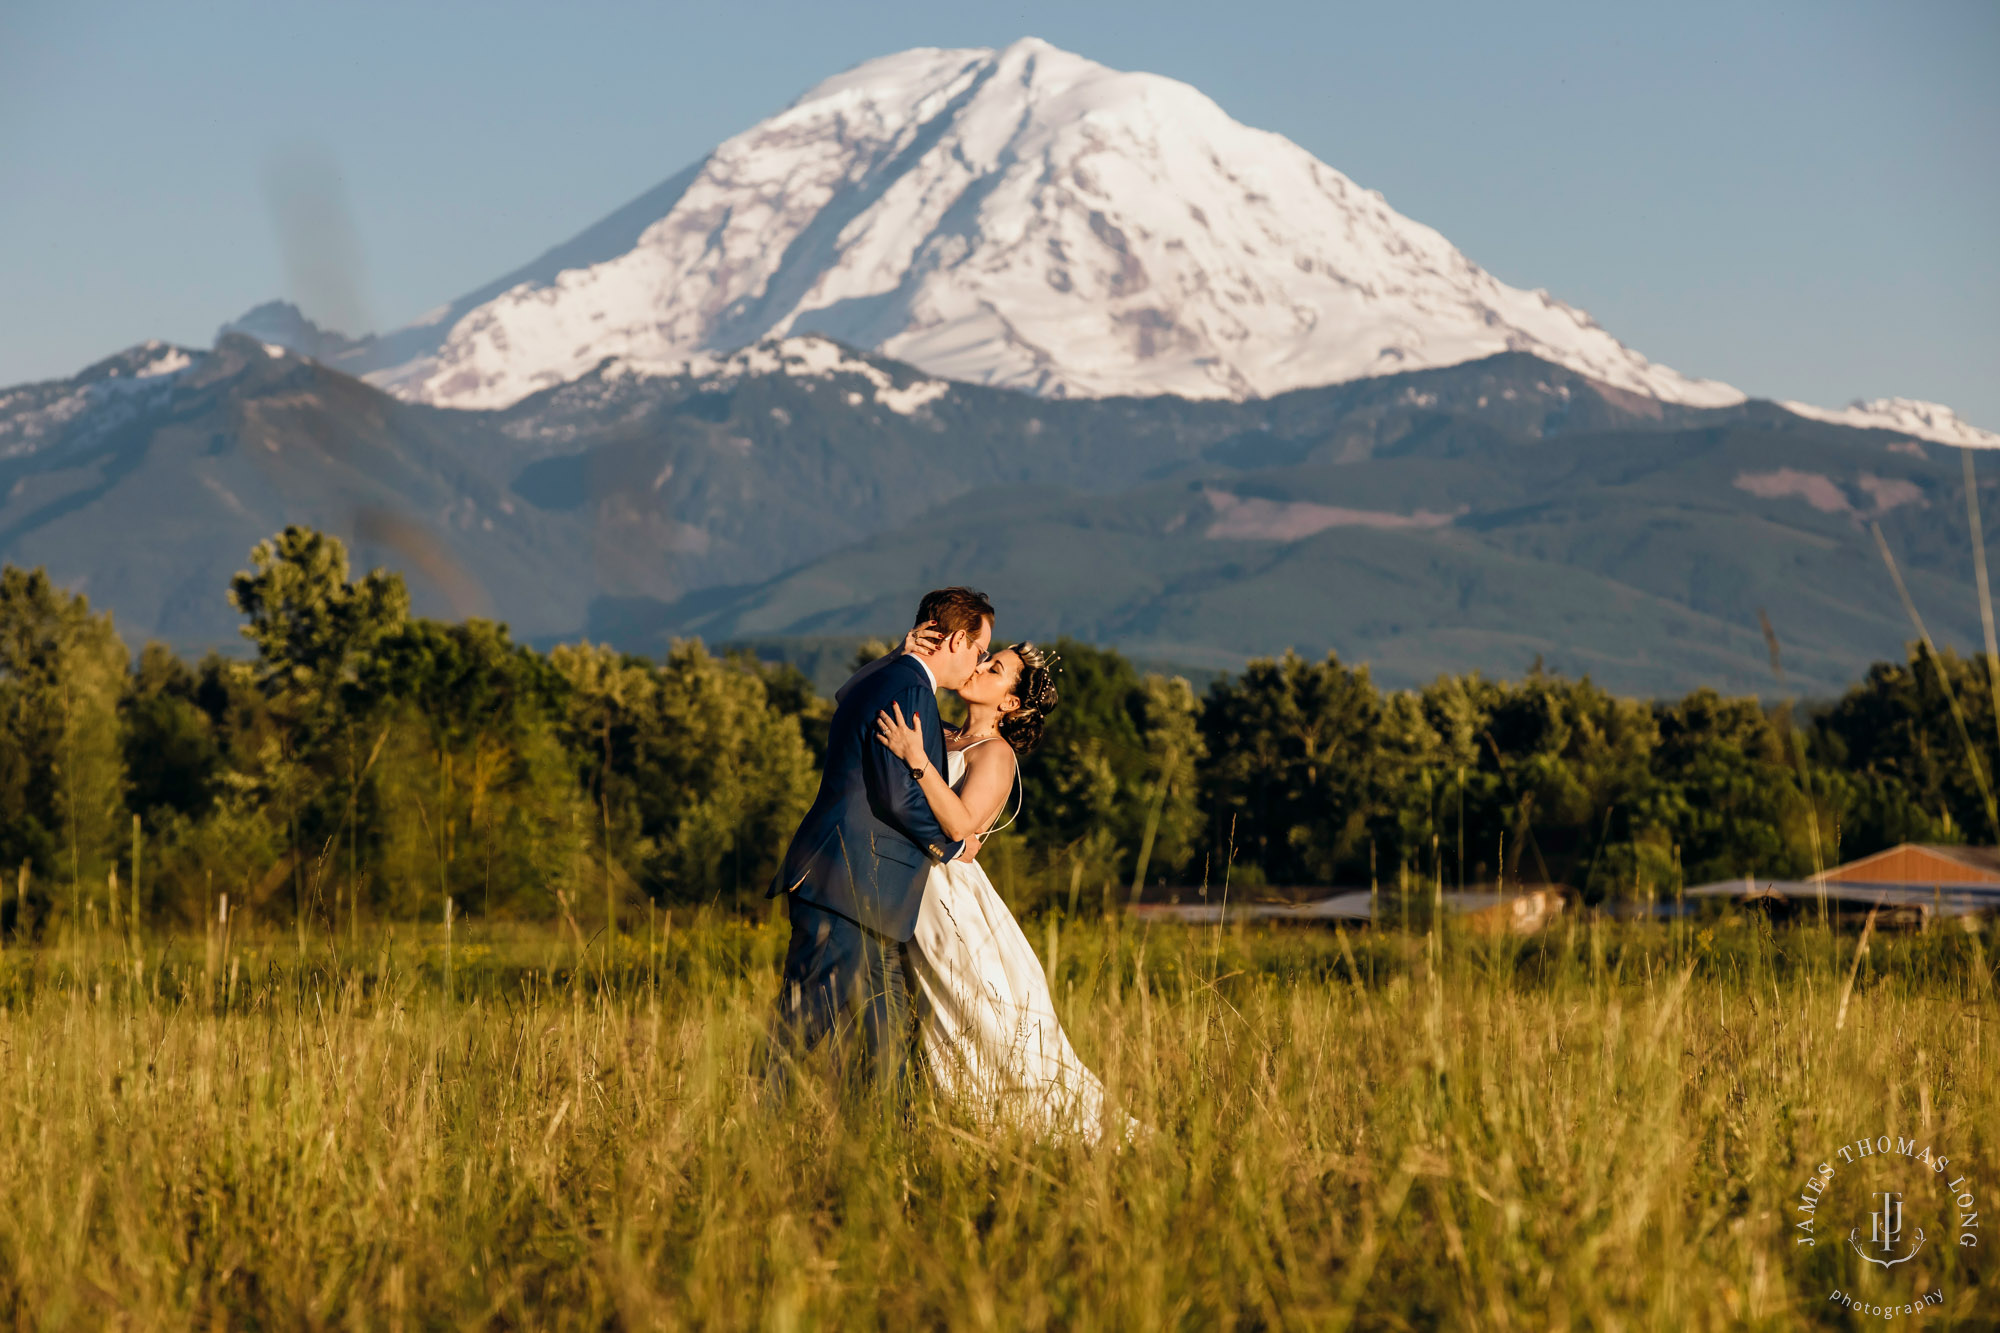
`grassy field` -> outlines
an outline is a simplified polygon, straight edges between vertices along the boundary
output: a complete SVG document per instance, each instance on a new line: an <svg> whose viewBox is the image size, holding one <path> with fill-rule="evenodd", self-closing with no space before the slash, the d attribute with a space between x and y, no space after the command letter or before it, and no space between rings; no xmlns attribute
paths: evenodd
<svg viewBox="0 0 2000 1333"><path fill-rule="evenodd" d="M303 1327L1644 1328L1875 1326L1826 1298L1835 1286L1879 1302L1941 1288L1927 1327L1995 1327L2000 1281L1989 1253L1942 1238L1892 1277L1855 1276L1845 1218L1811 1250L1794 1243L1800 1187L1839 1145L1880 1132L1919 1136L1990 1194L2000 1131L1992 936L1943 933L1860 938L1749 922L1679 927L1570 921L1529 942L1399 931L1354 935L1031 920L1065 1021L1118 1100L1157 1131L1122 1152L1036 1144L922 1101L910 1118L831 1100L813 1087L775 1113L757 1106L758 1050L784 927L685 915L638 923L613 941L565 926L459 928L400 926L337 941L292 933L126 940L108 933L0 953L0 1301L15 1327Z"/></svg>

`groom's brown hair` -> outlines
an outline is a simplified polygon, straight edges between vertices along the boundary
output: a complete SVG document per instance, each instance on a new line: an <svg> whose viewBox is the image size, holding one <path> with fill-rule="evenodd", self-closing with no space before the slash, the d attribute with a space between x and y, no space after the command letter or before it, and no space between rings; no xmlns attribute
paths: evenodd
<svg viewBox="0 0 2000 1333"><path fill-rule="evenodd" d="M967 587L956 586L930 591L921 601L914 624L919 626L934 621L946 637L958 632L976 637L983 621L992 621L995 616L995 608L984 593Z"/></svg>

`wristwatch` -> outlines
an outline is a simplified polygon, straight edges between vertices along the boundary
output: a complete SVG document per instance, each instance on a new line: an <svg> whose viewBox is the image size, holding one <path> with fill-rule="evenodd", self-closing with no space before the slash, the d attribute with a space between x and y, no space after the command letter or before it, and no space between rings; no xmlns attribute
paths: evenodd
<svg viewBox="0 0 2000 1333"><path fill-rule="evenodd" d="M919 782L929 767L927 761L924 765L910 767L909 772L912 779Z"/></svg>

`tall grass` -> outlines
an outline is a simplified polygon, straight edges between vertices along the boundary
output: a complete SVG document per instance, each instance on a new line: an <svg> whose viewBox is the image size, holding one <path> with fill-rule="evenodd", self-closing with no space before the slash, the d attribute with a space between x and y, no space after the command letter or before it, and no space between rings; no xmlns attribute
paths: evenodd
<svg viewBox="0 0 2000 1333"><path fill-rule="evenodd" d="M2000 1096L1991 972L1994 940L1955 932L1870 939L1840 1027L1835 1024L1858 939L1747 922L1694 928L1568 921L1532 941L1390 931L1359 935L1065 921L1053 914L1028 923L1079 1049L1152 1133L1119 1150L1038 1144L920 1099L915 1109L840 1101L809 1080L790 1106L759 1108L759 1045L785 931L779 923L659 918L612 941L528 927L456 928L448 999L442 927L384 929L357 942L281 934L137 941L99 934L0 955L0 1299L17 1327L840 1327L1775 1328L1876 1323L1828 1304L1827 1290L1946 1290L1932 1326L1990 1327L2000 1312L2000 1274L1946 1243L1887 1285L1844 1275L1836 1248L1795 1245L1791 1205L1816 1164L1863 1133L1921 1134L1992 1191Z"/></svg>

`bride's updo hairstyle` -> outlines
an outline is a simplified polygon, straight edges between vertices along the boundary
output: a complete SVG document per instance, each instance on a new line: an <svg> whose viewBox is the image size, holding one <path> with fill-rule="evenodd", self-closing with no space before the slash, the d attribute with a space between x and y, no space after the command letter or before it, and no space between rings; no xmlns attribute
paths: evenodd
<svg viewBox="0 0 2000 1333"><path fill-rule="evenodd" d="M1058 698L1052 670L1057 659L1045 656L1033 643L1023 642L1012 648L1021 657L1022 667L1012 692L1019 706L1002 714L997 725L999 734L1017 754L1026 754L1035 748L1042 736L1048 714L1057 706Z"/></svg>

